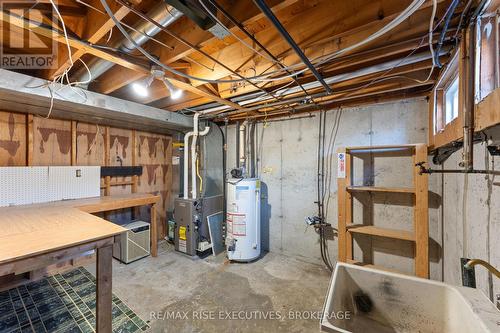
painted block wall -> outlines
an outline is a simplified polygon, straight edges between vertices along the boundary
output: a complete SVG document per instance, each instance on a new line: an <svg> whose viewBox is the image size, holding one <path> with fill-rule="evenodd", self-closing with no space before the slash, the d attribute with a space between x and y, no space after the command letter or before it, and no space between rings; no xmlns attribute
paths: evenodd
<svg viewBox="0 0 500 333"><path fill-rule="evenodd" d="M321 262L318 236L312 227L308 227L304 221L305 217L317 214L316 195L318 125L319 117L315 117L273 122L258 125L259 171L261 179L267 187L267 200L265 212L269 217L269 222L264 218L264 247L272 251L299 257L307 261ZM398 102L354 108L343 109L340 121L340 126L331 153L331 171L327 179L332 183L329 189L328 222L337 227L337 165L336 154L339 148L347 146L397 144L425 142L427 137L427 101L423 99L412 99ZM354 183L369 185L374 182L380 186L411 186L411 157L384 157L371 156L354 161ZM379 196L372 206L363 200L355 201L354 218L358 221L368 218L367 209L373 209L373 223L380 226L407 229L412 227L413 208L410 206L412 198L407 198L406 202L399 200L389 208L387 201L394 201L394 198ZM372 254L374 263L413 273L412 244L390 241L378 238L357 237L355 256L361 259L361 248L371 246L374 250ZM228 168L234 167L234 154L235 128L231 127L228 134L229 145ZM434 218L431 216L431 236L435 245L440 238L440 231ZM330 257L335 261L337 257L337 237L331 235L329 243ZM331 131L338 111L334 110L327 112L327 133ZM433 276L440 277L439 263L440 259L438 253L431 267ZM376 175L374 178L369 175L368 168ZM439 246L434 252L439 251Z"/></svg>
<svg viewBox="0 0 500 333"><path fill-rule="evenodd" d="M270 122L265 127L261 122L258 126L259 169L260 177L268 189L264 205L264 247L270 251L301 258L305 261L320 263L319 238L312 228L305 225L304 217L316 214L316 166L318 131L318 117ZM464 228L465 224L465 252L468 257L489 260L495 267L500 267L500 178L487 180L484 175L430 175L429 183L430 278L461 286L460 259L464 254ZM344 109L333 151L345 146L427 142L428 120L428 102L424 99L413 99L384 104ZM409 169L411 163L406 157L390 158L369 157L366 162L355 160L355 183L369 185L371 181L380 186L409 186ZM354 255L361 259L360 248L374 249L370 258L374 263L405 272L413 273L412 247L410 243L378 238L358 237ZM355 201L354 219L361 222L365 215L373 215L374 225L411 229L412 214L407 198L378 197L372 209L368 214L359 199ZM337 156L333 156L328 220L335 228L337 224ZM493 279L494 290L490 292L488 275L483 268L476 268L478 287L488 295L500 294L500 282ZM235 127L230 127L228 133L228 169L234 166ZM475 168L485 169L486 156L484 144L475 144ZM443 165L434 167L457 168L461 158L461 150L451 156ZM335 261L337 257L337 236L329 240L330 257ZM327 131L332 128L335 111L331 110L327 117ZM500 141L500 129L489 134ZM490 156L488 162L491 168L499 163ZM376 175L372 180L365 169Z"/></svg>
<svg viewBox="0 0 500 333"><path fill-rule="evenodd" d="M76 161L75 165L82 166L99 166L106 165L105 156L105 150L109 151L109 165L114 166L122 165L127 166L132 165L133 155L135 150L136 164L143 166L143 174L139 177L137 193L151 193L160 195L161 199L157 207L157 214L159 222L159 237L163 238L166 234L166 226L167 212L173 209L171 201L172 195L172 138L168 135L138 131L135 132L136 138L133 148L133 130L109 127L109 147L105 147L105 126L87 123L77 122L76 126L74 142ZM40 117L21 114L0 110L0 166L23 166L27 165L28 150L31 145L32 166L71 166L72 132L71 121ZM131 177L112 177L111 183L126 183L122 185L111 186L110 195L128 194L132 192ZM132 216L131 209L111 212L108 217L113 221L121 223L129 223ZM140 218L149 221L149 208L145 207L141 209Z"/></svg>
<svg viewBox="0 0 500 333"><path fill-rule="evenodd" d="M436 183L441 190L443 204L438 215L439 221L444 230L443 247L443 276L445 281L452 284L461 285L461 276L460 257L484 259L496 267L500 268L500 176L489 176L477 174L447 174L445 175L432 175L430 181ZM500 293L500 280L492 276L483 267L475 266L477 287L492 299L496 299L496 295ZM500 156L493 157L487 152L485 143L476 143L474 147L474 169L482 169L499 170ZM462 150L454 153L442 166L446 169L458 169L462 157ZM493 139L500 140L500 127L486 132Z"/></svg>

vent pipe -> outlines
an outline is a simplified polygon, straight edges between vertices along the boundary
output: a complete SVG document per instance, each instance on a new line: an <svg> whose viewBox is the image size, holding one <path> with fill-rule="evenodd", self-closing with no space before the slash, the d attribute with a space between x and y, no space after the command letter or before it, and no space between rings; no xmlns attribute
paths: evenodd
<svg viewBox="0 0 500 333"><path fill-rule="evenodd" d="M172 7L166 5L163 1L159 1L157 5L150 10L147 14L152 20L158 22L161 26L166 27L170 25L183 15L180 11ZM141 46L161 31L159 27L147 21L142 20L134 25L133 30L130 35L135 42L140 46ZM91 73L92 79L93 81L102 75L114 66L114 63L101 59L95 59L87 64ZM112 45L112 47L119 49L120 51L128 54L135 50L135 45L130 41L124 38ZM85 82L89 81L89 74L86 68L82 66L73 76L75 81L81 82Z"/></svg>

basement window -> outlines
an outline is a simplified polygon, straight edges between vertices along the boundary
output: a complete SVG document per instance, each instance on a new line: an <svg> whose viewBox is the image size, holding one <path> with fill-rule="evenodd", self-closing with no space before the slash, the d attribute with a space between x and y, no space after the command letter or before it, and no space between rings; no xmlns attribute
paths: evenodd
<svg viewBox="0 0 500 333"><path fill-rule="evenodd" d="M457 75L450 85L445 91L445 125L449 124L453 120L458 117L459 100L458 95L459 80Z"/></svg>
<svg viewBox="0 0 500 333"><path fill-rule="evenodd" d="M445 70L440 77L436 86L434 94L435 98L434 103L434 134L442 133L448 125L449 126L459 116L460 100L460 88L459 61L458 57L459 51L458 49L457 51Z"/></svg>

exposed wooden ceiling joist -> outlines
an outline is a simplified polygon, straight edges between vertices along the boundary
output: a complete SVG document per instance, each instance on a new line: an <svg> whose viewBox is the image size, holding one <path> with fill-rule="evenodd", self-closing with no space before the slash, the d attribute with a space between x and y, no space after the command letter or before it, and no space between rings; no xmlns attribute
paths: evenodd
<svg viewBox="0 0 500 333"><path fill-rule="evenodd" d="M129 56L117 53L109 50L96 48L89 44L80 40L69 37L68 41L71 47L93 55L129 69L136 71L145 75L150 74L150 67L144 64L140 64L137 59L134 59ZM61 43L65 43L65 36L53 30L32 22L26 20L16 15L2 11L0 14L1 15L0 20L16 26L25 28L36 33L46 37L51 38ZM227 105L235 109L244 110L244 108L236 104L217 96L205 91L192 86L191 84L184 82L178 79L172 78L171 80L174 85L181 89L195 93L200 96L206 97L216 102Z"/></svg>
<svg viewBox="0 0 500 333"><path fill-rule="evenodd" d="M395 18L408 4L399 2L398 6L391 2L393 6L385 11L392 14L381 19L374 17L374 21L365 24L360 27L359 22L349 17L342 18L337 24L343 27L352 27L352 29L341 31L338 35L330 36L324 32L331 23L325 17L317 15L326 15L328 7L332 3L322 2L313 8L315 13L298 13L287 20L301 20L301 25L293 25L289 27L291 35L301 36L295 40L302 43L307 42L313 46L303 48L310 59L333 52L351 45L363 39ZM430 15L431 7L425 5L405 23L384 37L383 41L387 45L410 39L419 36L424 36L428 28L428 20L424 19ZM291 65L299 62L297 56L291 52L287 43L275 32L273 26L268 27L254 36L280 58L283 58L284 65ZM238 68L243 59L255 59L255 53L239 43L235 42L224 48L224 55L218 58L230 68ZM203 66L193 64L190 74L194 76L217 80L225 77L231 73L216 65L212 71ZM219 84L219 90L223 96L230 97L255 90L255 88L245 84L233 90L233 84ZM270 63L261 59L252 70L242 75L250 75L263 72L270 67ZM147 99L150 103L168 96L168 92L160 91ZM315 43L318 39L325 40L324 36L329 36L329 41L321 45ZM203 83L194 81L193 85L197 86ZM445 8L440 6L440 13L444 12ZM361 17L370 15L361 13ZM247 38L246 43L252 43ZM199 61L207 61L200 58Z"/></svg>

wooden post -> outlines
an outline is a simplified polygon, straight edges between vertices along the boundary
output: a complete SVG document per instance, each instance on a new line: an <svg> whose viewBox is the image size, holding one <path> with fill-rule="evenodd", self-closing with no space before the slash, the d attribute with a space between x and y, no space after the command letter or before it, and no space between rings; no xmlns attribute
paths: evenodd
<svg viewBox="0 0 500 333"><path fill-rule="evenodd" d="M345 169L345 177L337 179L338 187L338 233L339 245L338 252L338 260L345 263L353 258L352 247L352 235L347 232L347 225L352 223L352 195L347 191L347 187L351 185L351 156L346 149L338 150L338 153L344 153Z"/></svg>
<svg viewBox="0 0 500 333"><path fill-rule="evenodd" d="M132 130L132 166L136 166L137 164L137 132L136 130ZM132 178L131 192L133 193L137 193L139 177L137 175L133 175ZM140 211L139 207L133 207L132 210L132 216L134 219L138 216L140 215Z"/></svg>
<svg viewBox="0 0 500 333"><path fill-rule="evenodd" d="M105 166L109 166L110 164L110 131L109 126L105 126L105 135L104 142L105 140L105 145L104 149L105 149L104 153L105 157ZM105 196L109 196L111 187L110 185L111 181L111 177L106 175L105 180Z"/></svg>
<svg viewBox="0 0 500 333"><path fill-rule="evenodd" d="M150 213L151 219L150 221L151 227L150 235L151 239L151 254L154 258L155 257L157 256L158 244L158 232L156 208L157 204L152 204Z"/></svg>
<svg viewBox="0 0 500 333"><path fill-rule="evenodd" d="M428 204L428 174L419 174L420 168L414 165L415 202L414 220L415 240L415 273L417 277L428 278L429 276L429 249ZM424 144L418 144L415 148L414 163L423 162L421 161L427 162L427 146Z"/></svg>
<svg viewBox="0 0 500 333"><path fill-rule="evenodd" d="M346 191L345 198L345 221L346 227L352 223L353 214L352 210L353 210L352 194L346 190L350 186L351 186L352 178L351 171L352 157L348 150L345 154L345 172L346 176L345 181L345 191ZM347 247L346 252L346 258L348 261L353 259L353 238L351 233L346 232L346 243Z"/></svg>
<svg viewBox="0 0 500 333"><path fill-rule="evenodd" d="M136 145L137 141L136 136L136 130L132 130L132 166L136 166L137 164L137 149ZM139 176L136 175L132 176L132 190L131 188L132 193L136 193L137 192L138 182L138 177Z"/></svg>
<svg viewBox="0 0 500 333"><path fill-rule="evenodd" d="M108 333L112 332L112 250L113 248L111 244L97 249L96 275L96 331L99 333Z"/></svg>
<svg viewBox="0 0 500 333"><path fill-rule="evenodd" d="M77 165L77 122L75 121L71 121L71 165L73 166Z"/></svg>
<svg viewBox="0 0 500 333"><path fill-rule="evenodd" d="M29 113L26 117L26 140L27 144L26 157L26 166L32 166L33 164L33 153L34 149L33 140L34 131L33 124L33 115Z"/></svg>

